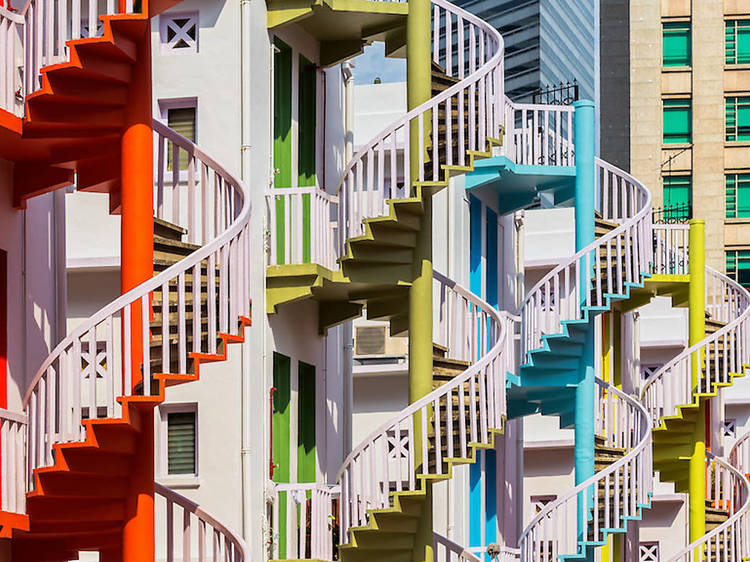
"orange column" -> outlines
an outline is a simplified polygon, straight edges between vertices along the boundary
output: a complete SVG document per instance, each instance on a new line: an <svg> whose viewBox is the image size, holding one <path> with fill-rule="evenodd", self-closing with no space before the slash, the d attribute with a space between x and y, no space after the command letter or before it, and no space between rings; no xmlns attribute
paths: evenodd
<svg viewBox="0 0 750 562"><path fill-rule="evenodd" d="M150 32L147 26L139 43L137 61L134 66L127 110L126 125L121 144L121 208L122 214L121 237L121 291L125 292L153 277L153 151ZM137 412L131 412L131 416L141 416L140 429L125 507L122 556L122 562L148 562L154 560L154 468L153 411L150 405ZM141 306L139 302L131 308L131 330L132 383L134 387L142 381L141 371L143 352L141 328L143 320Z"/></svg>

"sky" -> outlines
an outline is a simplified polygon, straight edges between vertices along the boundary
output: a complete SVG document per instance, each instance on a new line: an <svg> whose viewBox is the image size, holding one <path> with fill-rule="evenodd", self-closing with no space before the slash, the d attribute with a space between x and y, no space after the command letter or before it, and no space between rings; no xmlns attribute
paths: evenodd
<svg viewBox="0 0 750 562"><path fill-rule="evenodd" d="M391 82L401 82L406 80L406 64L405 59L399 58L385 58L385 44L381 42L377 42L365 48L363 54L353 59L355 66L353 70L355 84L372 84L376 78L380 78L382 83Z"/></svg>

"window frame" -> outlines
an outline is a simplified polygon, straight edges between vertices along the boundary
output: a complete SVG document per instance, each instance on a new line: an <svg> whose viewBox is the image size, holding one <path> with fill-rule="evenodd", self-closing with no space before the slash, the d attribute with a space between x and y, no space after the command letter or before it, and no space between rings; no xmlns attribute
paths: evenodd
<svg viewBox="0 0 750 562"><path fill-rule="evenodd" d="M692 63L692 21L662 21L662 67L667 68L680 68L691 67ZM667 62L665 44L665 40L668 34L669 29L676 31L686 32L687 42L687 47L684 59L680 59L677 63ZM675 37L678 34L674 33Z"/></svg>
<svg viewBox="0 0 750 562"><path fill-rule="evenodd" d="M692 174L674 174L670 175L662 176L662 207L666 215L669 209L674 209L674 214L672 216L676 219L682 218L676 214L682 209L681 205L686 205L688 209L692 209ZM687 197L685 202L678 202L675 204L667 203L668 199L667 194L672 192L673 187L675 193L679 190L676 188L683 188L687 186ZM682 181L687 179L686 184Z"/></svg>
<svg viewBox="0 0 750 562"><path fill-rule="evenodd" d="M739 280L739 273L740 269L750 269L750 267L746 268L739 268L740 258L740 252L747 253L747 256L742 256L743 261L750 261L750 247L736 247L729 249L725 248L725 265L726 275L745 287L750 288L750 279L746 284ZM730 259L730 254L734 254L734 267L731 271L729 267Z"/></svg>
<svg viewBox="0 0 750 562"><path fill-rule="evenodd" d="M750 218L750 170L746 171L734 172L725 172L725 219L746 219ZM740 205L740 189L744 184L748 191L748 203L745 207ZM741 215L741 208L745 209ZM734 191L730 196L730 190ZM730 179L732 184L730 188Z"/></svg>
<svg viewBox="0 0 750 562"><path fill-rule="evenodd" d="M182 12L171 12L159 15L159 34L160 54L167 56L177 56L195 54L199 53L200 21L200 15L199 11L186 11ZM170 45L170 41L167 40L168 25L178 19L188 19L188 25L192 22L195 27L195 39L190 39L193 43L186 47L177 48ZM180 31L185 29L181 27Z"/></svg>
<svg viewBox="0 0 750 562"><path fill-rule="evenodd" d="M662 101L662 145L683 144L692 144L692 98L664 98ZM667 139L667 114L671 112L675 113L679 110L683 110L687 109L687 120L688 126L686 140L681 136L673 140ZM678 133L670 132L669 136L677 137ZM671 111L667 109L669 107L676 108Z"/></svg>
<svg viewBox="0 0 750 562"><path fill-rule="evenodd" d="M159 409L157 440L157 450L156 477L161 483L174 488L196 488L200 486L200 420L198 402L185 402L183 403L176 403L160 404ZM173 413L194 413L195 417L195 472L191 474L169 474L168 469L168 416Z"/></svg>
<svg viewBox="0 0 750 562"><path fill-rule="evenodd" d="M198 99L195 95L191 97L171 98L158 99L159 119L164 125L168 127L168 118L169 110L176 109L188 109L193 108L195 111L195 139L193 142L197 145L198 141L199 127ZM179 172L179 182L182 184L188 182L188 169L181 170ZM154 146L154 169L156 170L158 159L158 145ZM167 161L164 165L165 174L169 175L171 181L172 170L167 170ZM165 159L168 159L165 153Z"/></svg>
<svg viewBox="0 0 750 562"><path fill-rule="evenodd" d="M750 142L750 96L746 95L736 95L732 96L725 96L725 142L731 143L740 142ZM748 115L748 122L740 126L739 119L741 107ZM730 104L731 104L734 122L731 134L730 131ZM746 130L741 139L740 129Z"/></svg>
<svg viewBox="0 0 750 562"><path fill-rule="evenodd" d="M725 65L733 67L733 66L750 64L750 44L748 46L747 60L740 61L739 52L739 35L738 30L744 28L748 34L748 41L750 42L750 19L737 18L725 19ZM729 56L730 44L730 32L733 38L734 55Z"/></svg>

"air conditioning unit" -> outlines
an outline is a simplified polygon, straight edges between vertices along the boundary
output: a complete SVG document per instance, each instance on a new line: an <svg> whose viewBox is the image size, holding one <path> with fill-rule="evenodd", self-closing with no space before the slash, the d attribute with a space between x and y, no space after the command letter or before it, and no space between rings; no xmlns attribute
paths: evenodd
<svg viewBox="0 0 750 562"><path fill-rule="evenodd" d="M386 326L361 326L355 328L355 355L380 355L385 354Z"/></svg>

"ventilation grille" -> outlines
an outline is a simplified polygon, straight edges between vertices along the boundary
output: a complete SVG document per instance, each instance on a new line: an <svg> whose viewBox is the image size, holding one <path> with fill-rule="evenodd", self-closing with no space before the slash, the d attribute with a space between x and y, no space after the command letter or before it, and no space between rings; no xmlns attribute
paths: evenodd
<svg viewBox="0 0 750 562"><path fill-rule="evenodd" d="M381 355L385 353L386 326L367 326L365 327L357 327L355 331L355 355Z"/></svg>

